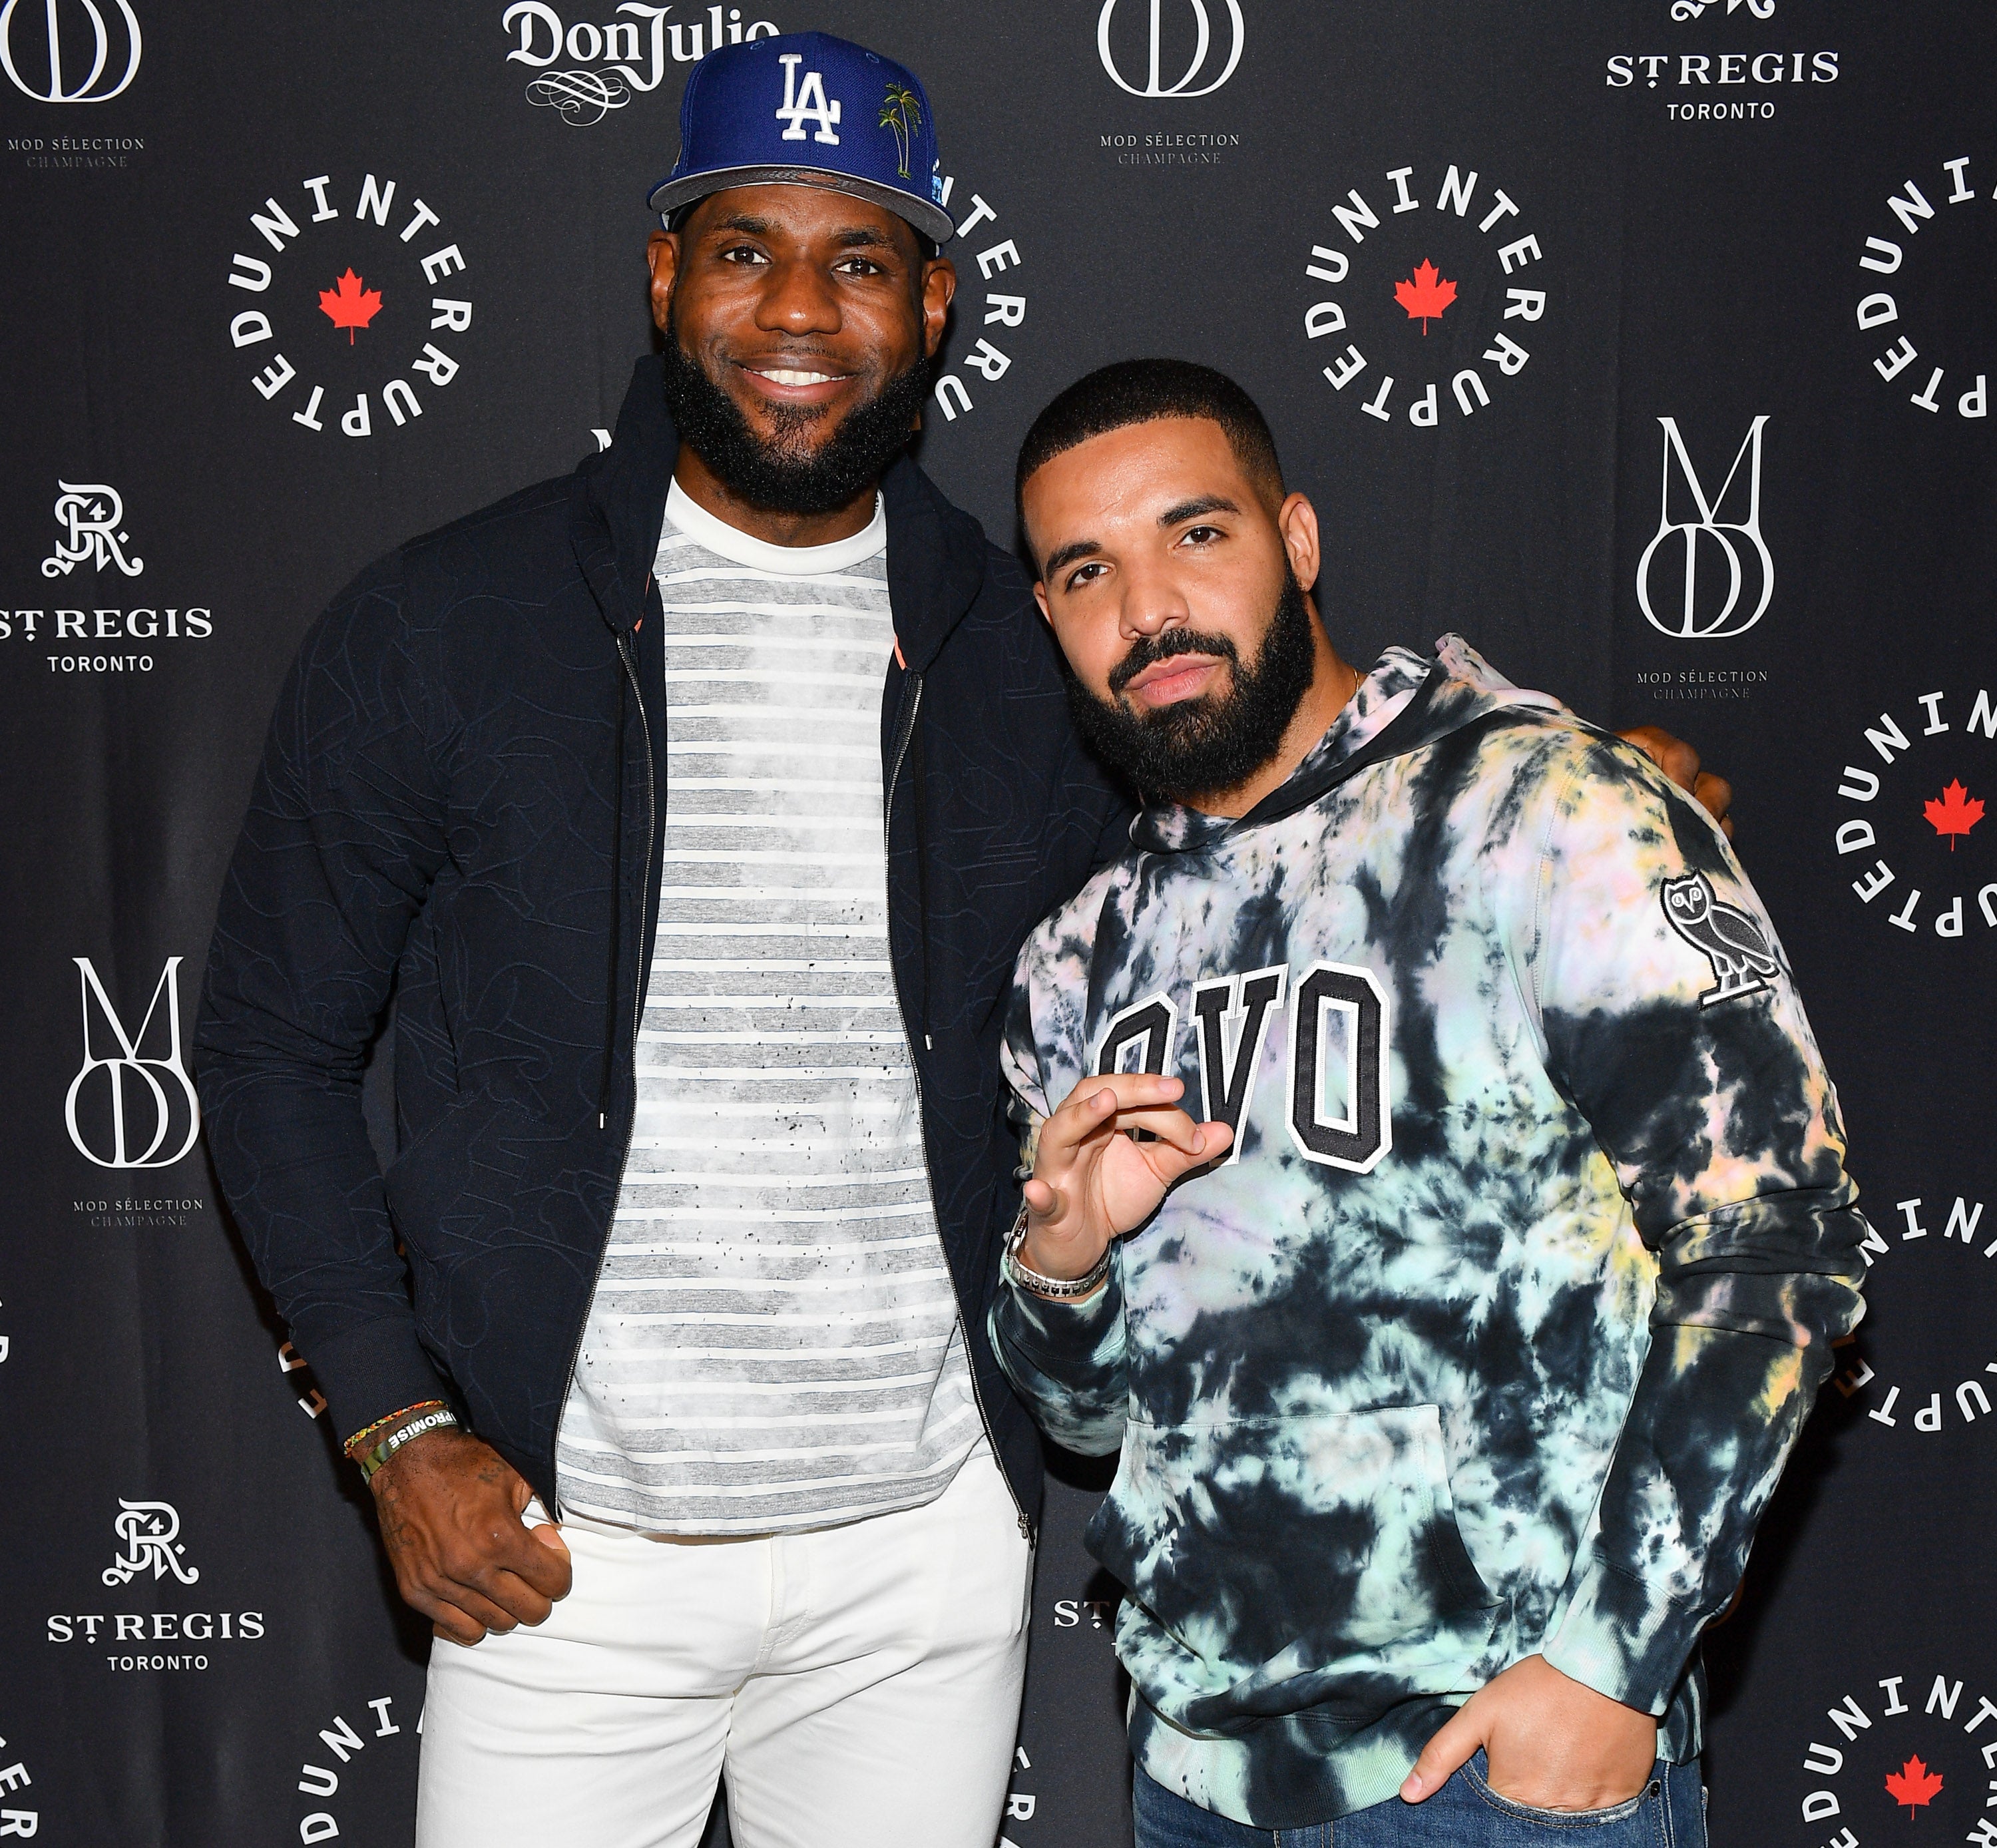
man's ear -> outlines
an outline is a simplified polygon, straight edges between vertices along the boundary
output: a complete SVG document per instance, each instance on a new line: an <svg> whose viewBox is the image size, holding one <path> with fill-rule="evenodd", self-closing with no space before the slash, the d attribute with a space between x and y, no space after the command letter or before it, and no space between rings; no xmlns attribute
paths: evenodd
<svg viewBox="0 0 1997 1848"><path fill-rule="evenodd" d="M681 234L661 229L652 233L647 243L647 259L651 277L649 294L654 322L663 332L668 326L671 295L681 254Z"/></svg>
<svg viewBox="0 0 1997 1848"><path fill-rule="evenodd" d="M1287 496L1276 517L1292 571L1301 588L1308 592L1313 586L1321 570L1319 524L1314 508L1305 495L1297 491Z"/></svg>
<svg viewBox="0 0 1997 1848"><path fill-rule="evenodd" d="M947 328L950 307L957 288L957 277L953 262L940 257L927 260L923 266L921 311L923 328L923 357L933 358L941 346Z"/></svg>
<svg viewBox="0 0 1997 1848"><path fill-rule="evenodd" d="M1033 595L1043 619L1051 628L1051 616L1043 581L1036 581L1033 587Z"/></svg>

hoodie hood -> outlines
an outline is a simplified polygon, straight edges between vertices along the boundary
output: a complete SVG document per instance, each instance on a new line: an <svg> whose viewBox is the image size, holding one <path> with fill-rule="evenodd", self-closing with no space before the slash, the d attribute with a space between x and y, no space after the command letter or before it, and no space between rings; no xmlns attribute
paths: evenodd
<svg viewBox="0 0 1997 1848"><path fill-rule="evenodd" d="M1364 677L1319 741L1285 783L1242 818L1214 815L1176 803L1158 803L1143 808L1132 826L1132 841L1146 851L1170 853L1207 849L1230 835L1284 819L1316 800L1338 784L1380 762L1423 747L1499 710L1513 709L1562 709L1561 702L1547 694L1519 688L1492 667L1461 636L1450 632L1440 637L1430 658L1400 646L1389 648Z"/></svg>

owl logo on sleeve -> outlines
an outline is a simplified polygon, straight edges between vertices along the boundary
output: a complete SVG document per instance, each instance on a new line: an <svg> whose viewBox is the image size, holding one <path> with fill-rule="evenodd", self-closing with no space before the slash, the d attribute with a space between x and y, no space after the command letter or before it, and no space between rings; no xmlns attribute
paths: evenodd
<svg viewBox="0 0 1997 1848"><path fill-rule="evenodd" d="M1773 946L1759 922L1747 912L1719 899L1703 874L1696 874L1664 882L1661 894L1664 916L1675 933L1709 959L1717 984L1699 996L1703 1008L1762 991L1781 968Z"/></svg>

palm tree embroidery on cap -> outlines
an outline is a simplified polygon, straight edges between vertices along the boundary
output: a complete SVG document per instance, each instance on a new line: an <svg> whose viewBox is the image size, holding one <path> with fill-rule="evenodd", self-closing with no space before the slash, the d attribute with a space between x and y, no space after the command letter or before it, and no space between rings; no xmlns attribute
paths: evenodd
<svg viewBox="0 0 1997 1848"><path fill-rule="evenodd" d="M921 107L915 92L900 84L889 83L878 126L888 129L895 136L898 155L898 171L902 178L909 178L909 150L911 138L921 126Z"/></svg>

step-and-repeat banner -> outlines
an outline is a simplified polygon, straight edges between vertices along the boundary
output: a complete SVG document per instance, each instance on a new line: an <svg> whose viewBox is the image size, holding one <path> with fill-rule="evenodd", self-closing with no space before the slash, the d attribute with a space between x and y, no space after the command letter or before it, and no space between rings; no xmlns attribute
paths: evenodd
<svg viewBox="0 0 1997 1848"><path fill-rule="evenodd" d="M1711 1822L1721 1848L1997 1848L1997 1210L1990 1071L1997 900L1997 678L1991 635L1997 312L1997 13L1964 0L986 0L974 7L874 0L365 0L275 7L239 0L8 0L0 9L7 415L0 458L0 742L8 1053L0 1129L0 1452L9 1487L0 1600L0 1834L63 1845L409 1842L427 1637L396 1605L357 1474L340 1462L311 1369L254 1281L217 1201L188 1070L192 1014L217 892L277 684L306 624L352 573L401 539L561 471L605 441L634 357L648 349L643 197L672 161L681 89L704 50L750 35L819 27L879 47L923 74L937 113L961 286L919 457L946 490L1009 539L1011 457L1033 412L1085 367L1146 352L1211 360L1257 396L1326 531L1326 618L1351 659L1460 629L1507 673L1619 726L1655 721L1691 740L1738 785L1739 850L1781 927L1844 1100L1870 1219L1868 1308L1774 1505L1734 1612L1712 1633ZM1102 1476L1056 1457L1006 1837L1019 1848L1111 1848L1129 1839L1110 1583L1078 1543Z"/></svg>

